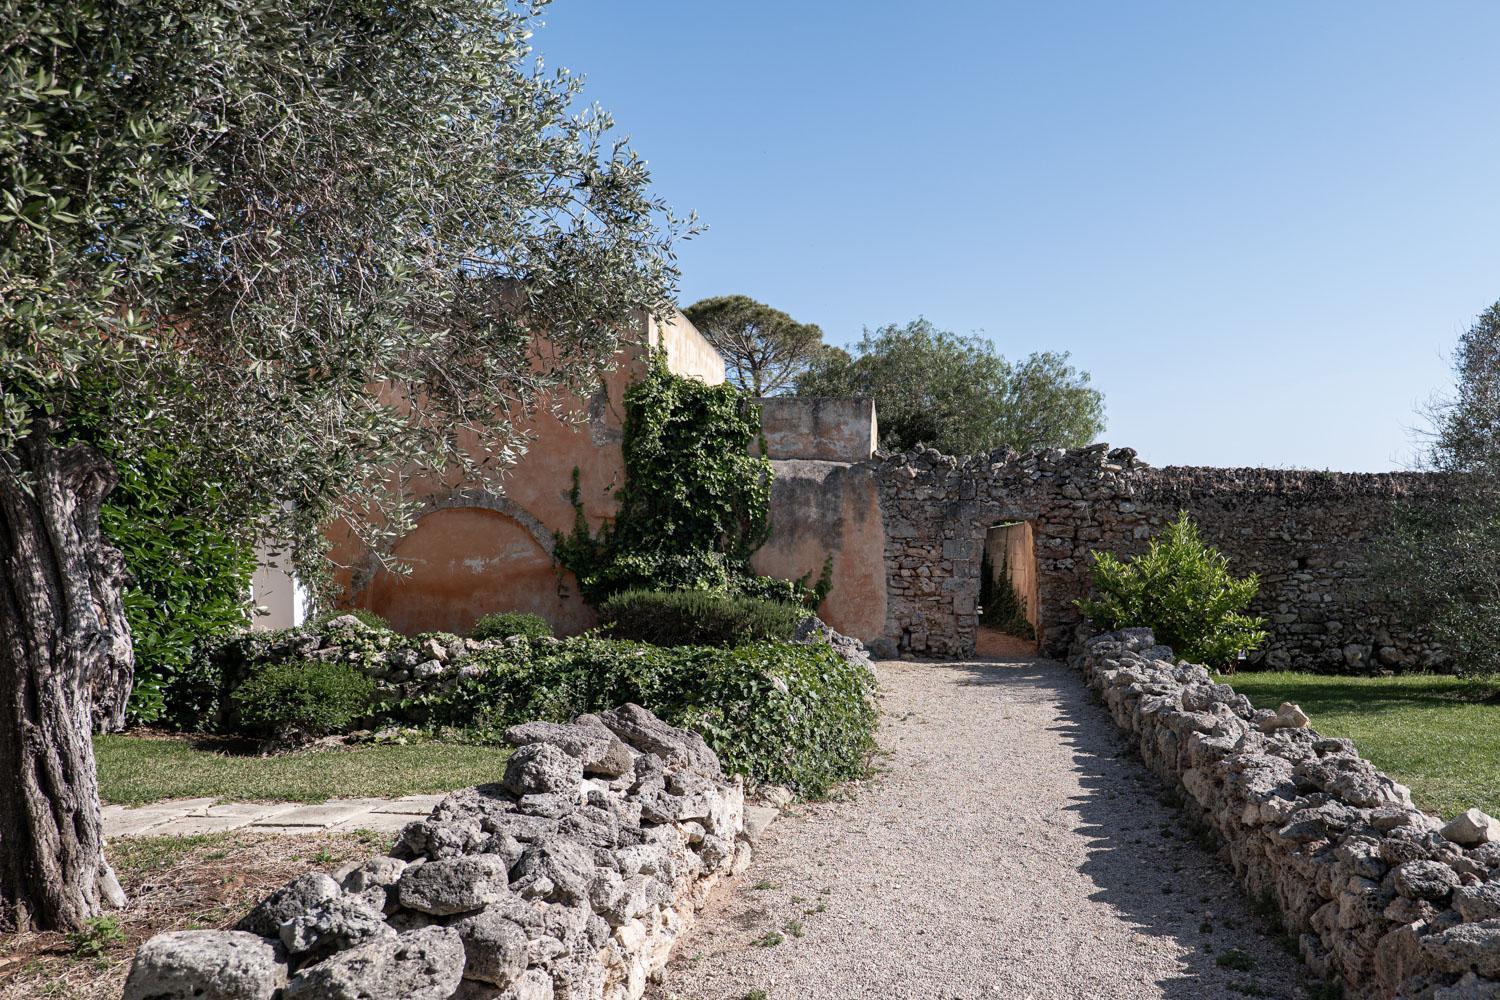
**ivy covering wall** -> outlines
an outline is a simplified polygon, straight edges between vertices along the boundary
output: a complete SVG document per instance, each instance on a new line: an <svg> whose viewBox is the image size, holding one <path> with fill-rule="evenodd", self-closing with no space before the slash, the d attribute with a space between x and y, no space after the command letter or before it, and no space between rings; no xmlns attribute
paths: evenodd
<svg viewBox="0 0 1500 1000"><path fill-rule="evenodd" d="M759 413L745 394L730 384L711 385L673 374L657 353L646 375L626 391L623 449L626 483L618 492L619 512L597 535L591 532L578 495L576 471L572 495L577 517L571 534L558 536L555 552L560 563L576 574L584 598L596 607L611 595L626 590L684 590L744 594L816 605L829 589L829 566L818 583L760 577L748 568L750 555L767 539L772 471L768 460L748 453L760 432Z"/></svg>

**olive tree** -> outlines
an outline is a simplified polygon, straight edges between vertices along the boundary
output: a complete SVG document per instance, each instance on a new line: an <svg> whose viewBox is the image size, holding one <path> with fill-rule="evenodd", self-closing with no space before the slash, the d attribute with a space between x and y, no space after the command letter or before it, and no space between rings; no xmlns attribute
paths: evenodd
<svg viewBox="0 0 1500 1000"><path fill-rule="evenodd" d="M1390 528L1375 542L1372 577L1376 592L1413 624L1430 631L1465 674L1500 674L1500 302L1483 312L1462 336L1454 356L1455 394L1430 408L1431 436L1421 465L1440 476L1440 485L1426 496L1404 502L1397 509Z"/></svg>
<svg viewBox="0 0 1500 1000"><path fill-rule="evenodd" d="M0 607L0 919L14 927L74 927L123 897L104 856L90 727L118 725L131 682L131 645L121 605L122 563L99 531L99 506L116 479L100 438L119 456L164 449L250 532L296 543L306 566L318 556L319 527L341 517L366 535L403 530L407 478L446 473L490 481L525 448L524 417L594 378L640 311L667 309L676 277L670 244L688 228L650 194L644 164L626 145L610 141L611 119L579 104L580 81L533 60L528 42L543 4L497 0L394 0L388 3L215 0L187 5L157 0L0 0Z"/></svg>

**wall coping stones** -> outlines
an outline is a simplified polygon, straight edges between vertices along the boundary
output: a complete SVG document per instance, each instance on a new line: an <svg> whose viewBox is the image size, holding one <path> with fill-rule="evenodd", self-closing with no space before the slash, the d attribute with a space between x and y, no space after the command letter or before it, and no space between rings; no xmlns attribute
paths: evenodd
<svg viewBox="0 0 1500 1000"><path fill-rule="evenodd" d="M1446 827L1414 806L1408 790L1359 756L1349 740L1323 738L1313 729L1293 725L1262 732L1257 724L1276 713L1256 709L1228 685L1214 683L1205 667L1178 661L1146 628L1091 636L1080 629L1072 660L1154 772L1182 793L1188 818L1216 835L1220 854L1252 897L1272 901L1312 971L1341 978L1353 997L1413 1000L1453 1000L1500 997L1500 828L1476 809Z"/></svg>

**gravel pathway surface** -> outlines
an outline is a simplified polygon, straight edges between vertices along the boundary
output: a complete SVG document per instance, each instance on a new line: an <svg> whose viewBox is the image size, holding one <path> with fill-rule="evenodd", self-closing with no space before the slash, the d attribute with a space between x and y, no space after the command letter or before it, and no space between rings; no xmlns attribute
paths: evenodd
<svg viewBox="0 0 1500 1000"><path fill-rule="evenodd" d="M1137 998L1306 997L1301 964L1281 947L1271 928L1253 915L1225 868L1186 833L1160 782L1131 755L1103 709L1091 702L1079 675L1052 660L958 663L879 663L884 708L882 772L838 800L797 806L765 833L751 867L679 943L662 983L652 988L655 1000L792 1000L796 998Z"/></svg>

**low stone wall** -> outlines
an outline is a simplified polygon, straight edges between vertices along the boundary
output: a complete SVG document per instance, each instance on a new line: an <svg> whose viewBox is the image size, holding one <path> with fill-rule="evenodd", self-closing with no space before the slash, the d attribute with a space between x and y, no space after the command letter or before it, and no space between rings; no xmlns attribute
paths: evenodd
<svg viewBox="0 0 1500 1000"><path fill-rule="evenodd" d="M516 747L500 784L462 790L445 798L428 818L406 826L392 853L328 874L301 875L263 901L231 931L187 931L157 935L139 948L126 985L125 1000L273 1000L448 1000L636 1000L716 883L749 862L742 783L725 777L713 752L697 734L671 727L635 705L596 716L581 716L568 725L529 722L506 733Z"/></svg>
<svg viewBox="0 0 1500 1000"><path fill-rule="evenodd" d="M1353 997L1460 1000L1500 997L1500 824L1474 809L1445 826L1413 806L1408 790L1359 757L1350 740L1321 738L1290 705L1277 713L1256 709L1228 685L1214 684L1204 667L1177 663L1169 647L1156 645L1149 630L1135 629L1079 640L1073 659L1123 730L1132 735L1147 765L1183 795L1187 813L1216 835L1221 852L1251 896L1272 901L1314 972L1341 977Z"/></svg>

